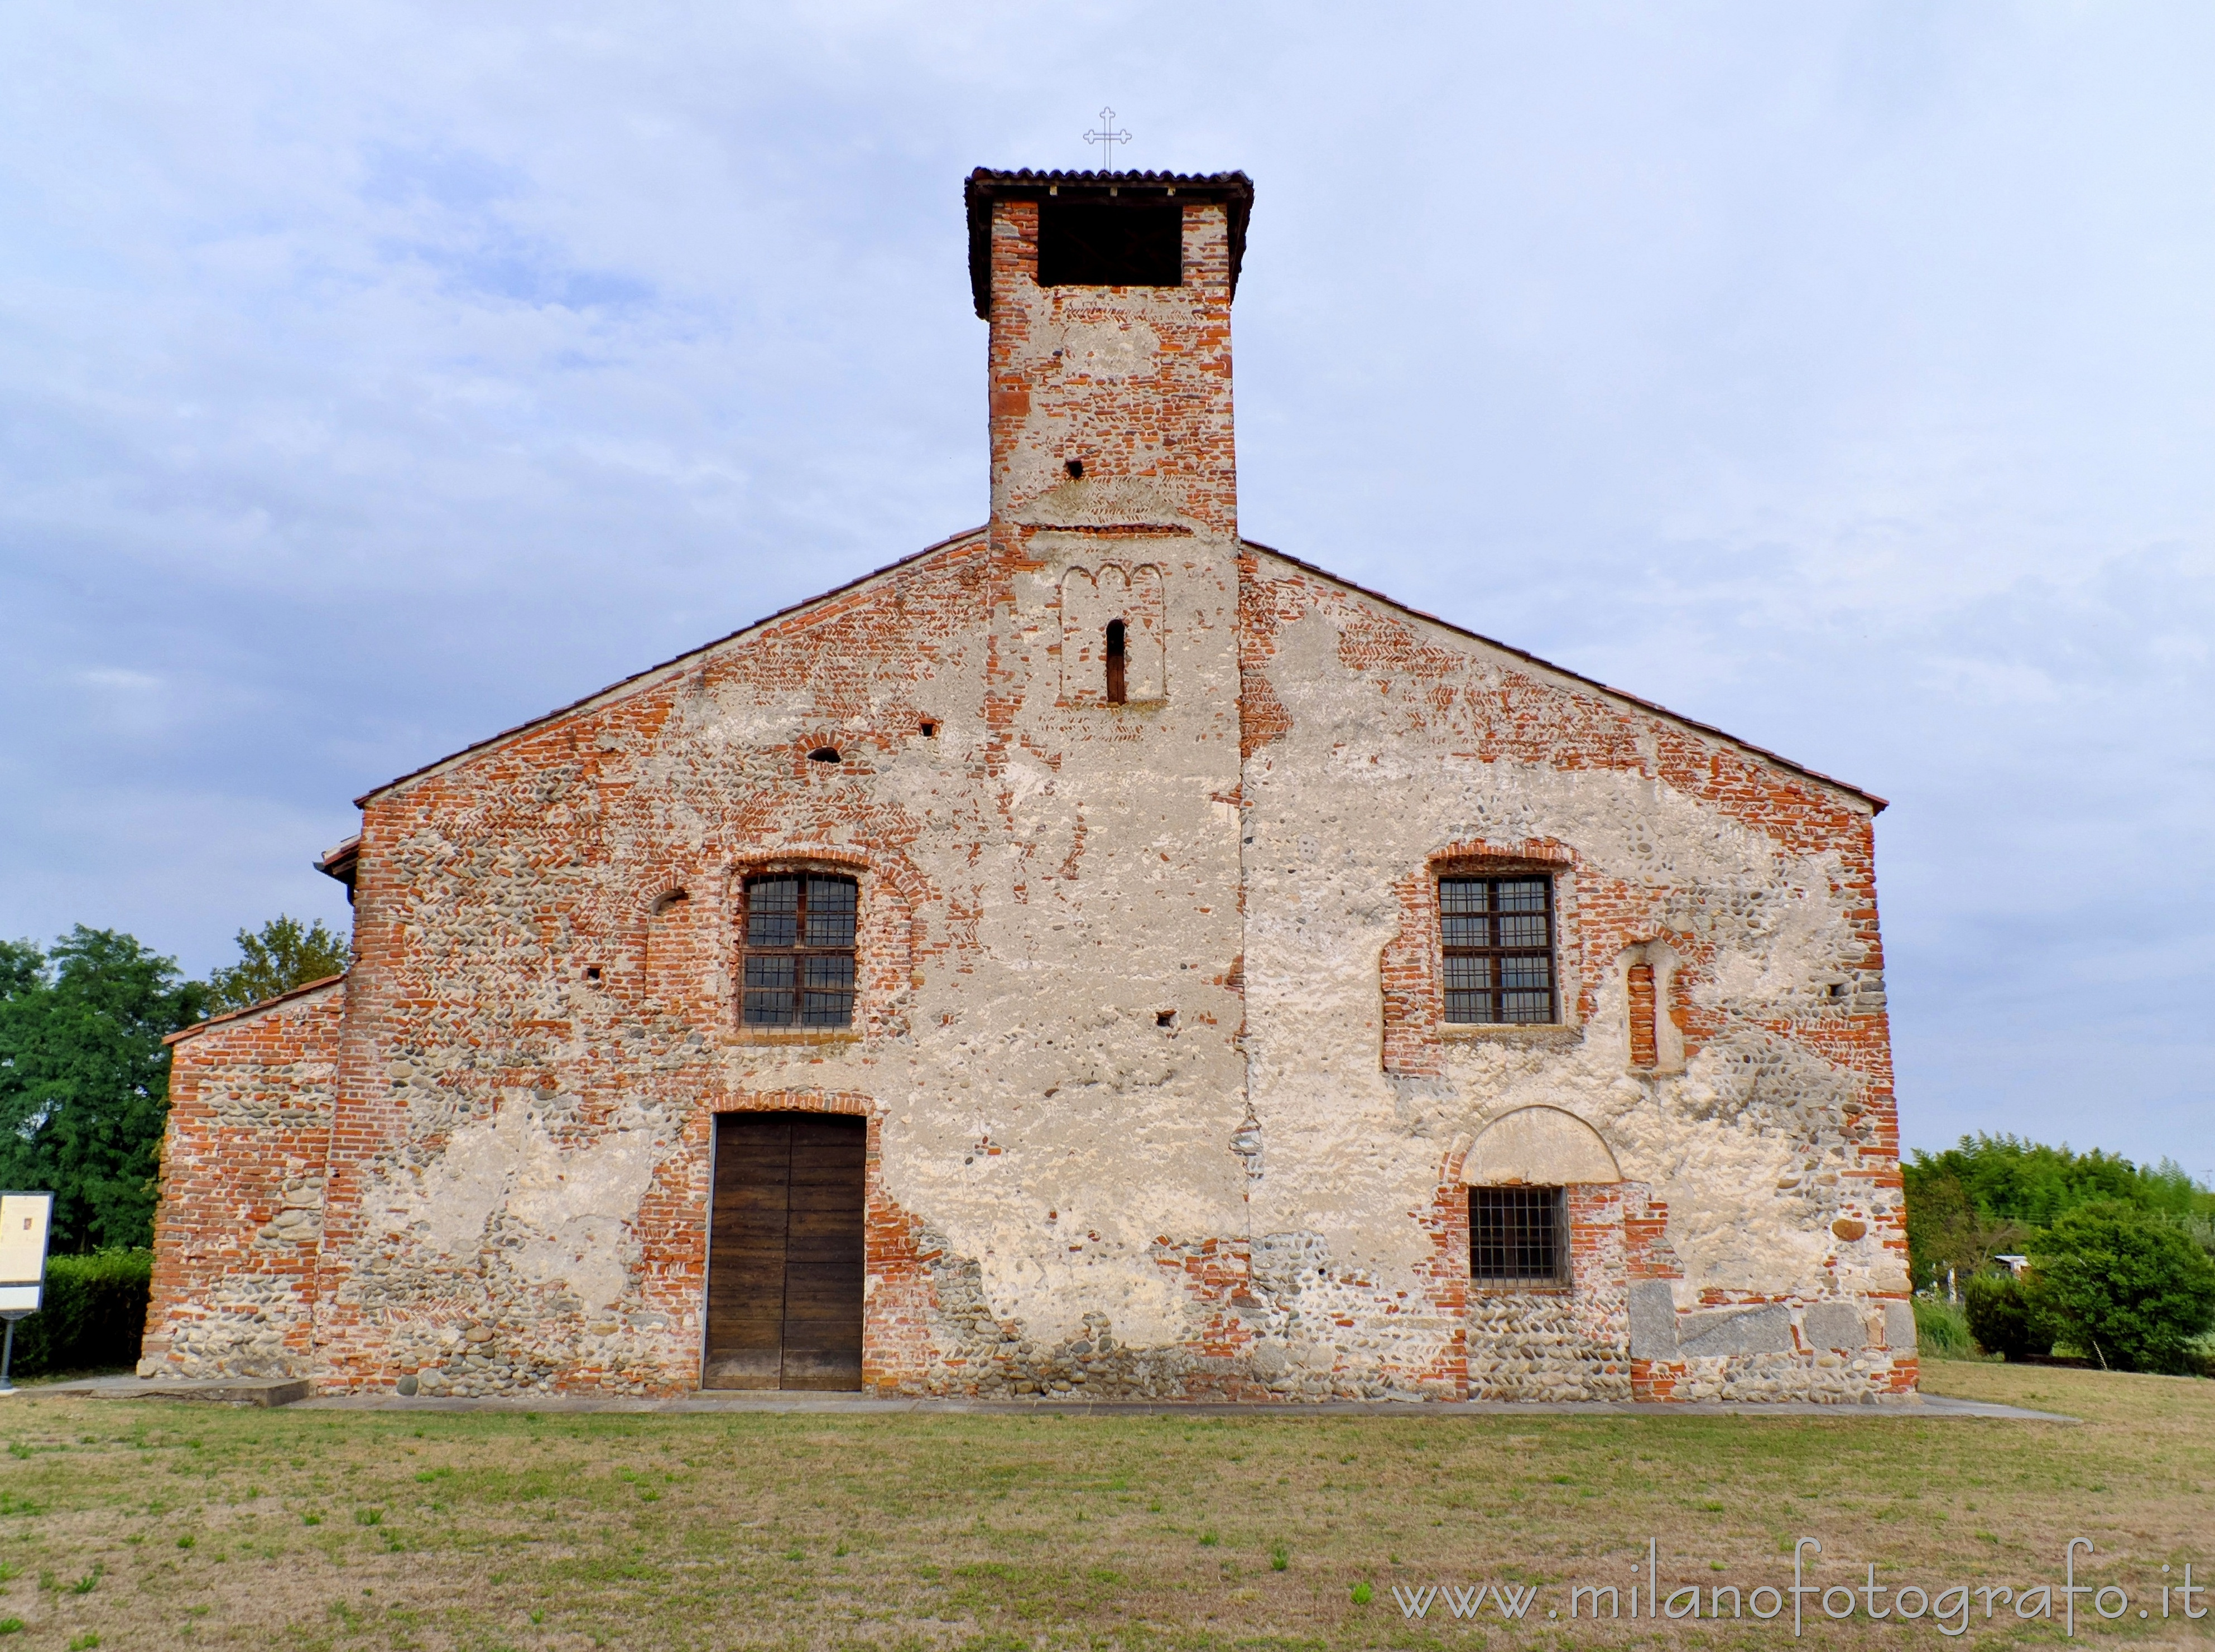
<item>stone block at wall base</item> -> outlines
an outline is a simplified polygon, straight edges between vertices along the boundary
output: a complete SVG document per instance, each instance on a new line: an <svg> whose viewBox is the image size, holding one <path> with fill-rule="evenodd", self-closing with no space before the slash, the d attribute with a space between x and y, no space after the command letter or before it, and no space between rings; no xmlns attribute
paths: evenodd
<svg viewBox="0 0 2215 1652"><path fill-rule="evenodd" d="M1758 1307L1697 1312L1683 1316L1678 1328L1678 1352L1682 1358L1690 1359L1791 1353L1795 1349L1791 1309L1781 1304Z"/></svg>

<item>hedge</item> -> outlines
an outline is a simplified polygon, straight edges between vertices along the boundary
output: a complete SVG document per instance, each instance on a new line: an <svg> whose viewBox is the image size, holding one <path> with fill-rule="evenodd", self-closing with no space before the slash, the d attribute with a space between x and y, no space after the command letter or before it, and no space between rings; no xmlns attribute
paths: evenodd
<svg viewBox="0 0 2215 1652"><path fill-rule="evenodd" d="M150 1291L151 1251L143 1249L50 1257L46 1264L41 1310L16 1322L11 1376L26 1377L64 1372L134 1367L138 1357Z"/></svg>
<svg viewBox="0 0 2215 1652"><path fill-rule="evenodd" d="M2013 1363L2051 1355L2058 1333L2036 1292L2027 1282L2007 1271L1973 1275L1962 1287L1963 1303L1967 1327L1979 1346L1989 1354L2001 1355Z"/></svg>

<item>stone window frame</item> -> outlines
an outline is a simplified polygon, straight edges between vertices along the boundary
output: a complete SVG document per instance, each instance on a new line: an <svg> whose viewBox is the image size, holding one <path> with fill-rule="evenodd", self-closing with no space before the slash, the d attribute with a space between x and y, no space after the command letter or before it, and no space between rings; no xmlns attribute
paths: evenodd
<svg viewBox="0 0 2215 1652"><path fill-rule="evenodd" d="M1074 536L1065 543L1048 529L1036 553L1071 558L1055 585L1061 680L1056 704L1061 707L1143 712L1160 709L1169 699L1168 639L1170 566L1165 558L1093 560L1098 548ZM1121 623L1123 697L1111 698L1108 659L1109 625Z"/></svg>

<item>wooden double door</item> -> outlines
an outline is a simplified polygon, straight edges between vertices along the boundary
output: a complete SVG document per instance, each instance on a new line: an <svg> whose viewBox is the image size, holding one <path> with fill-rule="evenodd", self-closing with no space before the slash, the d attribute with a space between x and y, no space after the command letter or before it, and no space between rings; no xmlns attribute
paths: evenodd
<svg viewBox="0 0 2215 1652"><path fill-rule="evenodd" d="M739 1113L717 1116L709 1265L708 1331L703 1386L710 1388L857 1390L862 1386L865 1120L850 1116L810 1113Z"/></svg>

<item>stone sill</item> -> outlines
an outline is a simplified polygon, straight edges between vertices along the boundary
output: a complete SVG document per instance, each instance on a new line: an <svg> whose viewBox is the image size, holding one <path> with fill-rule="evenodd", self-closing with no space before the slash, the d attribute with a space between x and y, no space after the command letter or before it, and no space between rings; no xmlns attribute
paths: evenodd
<svg viewBox="0 0 2215 1652"><path fill-rule="evenodd" d="M831 1047L861 1044L863 1034L854 1029L830 1029L741 1027L733 1042L740 1047Z"/></svg>
<svg viewBox="0 0 2215 1652"><path fill-rule="evenodd" d="M1528 1298L1565 1299L1574 1295L1575 1287L1569 1283L1551 1284L1519 1282L1499 1282L1472 1280L1470 1288L1472 1295L1488 1300L1514 1300Z"/></svg>
<svg viewBox="0 0 2215 1652"><path fill-rule="evenodd" d="M1567 1024L1440 1024L1440 1036L1446 1043L1498 1043L1523 1045L1568 1047L1581 1042L1582 1028Z"/></svg>

